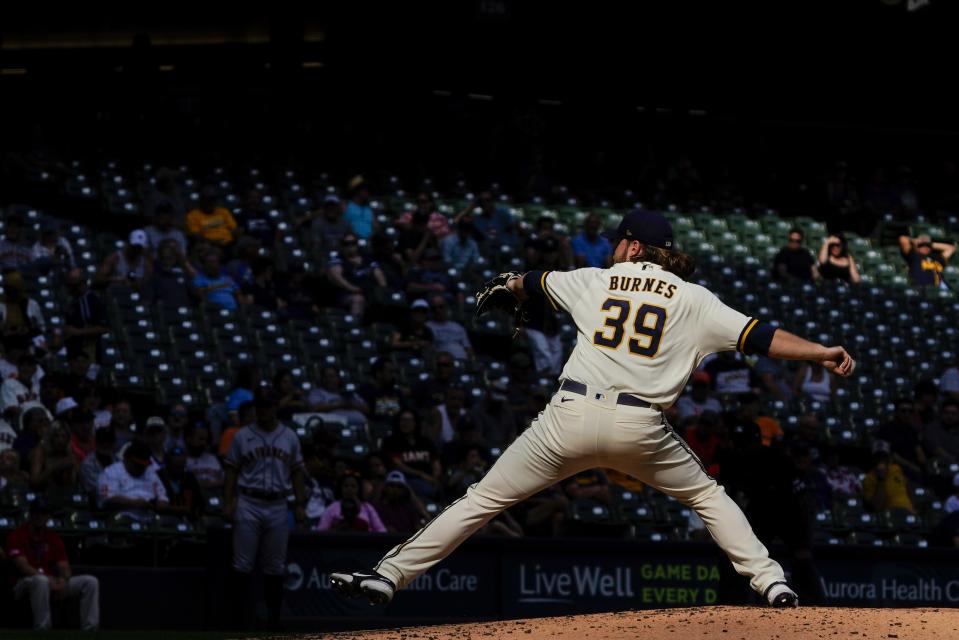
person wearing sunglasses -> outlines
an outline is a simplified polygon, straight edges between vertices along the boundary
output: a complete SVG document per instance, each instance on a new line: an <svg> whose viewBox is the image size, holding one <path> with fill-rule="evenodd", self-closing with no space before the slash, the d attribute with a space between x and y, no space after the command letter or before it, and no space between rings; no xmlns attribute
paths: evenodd
<svg viewBox="0 0 959 640"><path fill-rule="evenodd" d="M925 233L914 238L905 234L899 237L900 248L903 256L908 265L910 277L913 284L917 286L925 286L940 287L947 286L942 279L942 275L945 265L955 252L957 245L944 242L933 242L931 237Z"/></svg>
<svg viewBox="0 0 959 640"><path fill-rule="evenodd" d="M809 249L803 246L804 235L801 229L794 228L789 231L787 245L781 248L774 258L773 271L775 277L781 280L793 279L803 281L813 281L818 280L820 276L815 259Z"/></svg>

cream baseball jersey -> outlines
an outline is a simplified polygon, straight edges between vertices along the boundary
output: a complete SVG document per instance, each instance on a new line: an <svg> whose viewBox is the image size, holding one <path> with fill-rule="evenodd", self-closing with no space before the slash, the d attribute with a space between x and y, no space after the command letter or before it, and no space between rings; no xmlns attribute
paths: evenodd
<svg viewBox="0 0 959 640"><path fill-rule="evenodd" d="M666 408L676 401L692 372L707 354L737 349L766 352L774 329L727 306L705 288L664 270L659 265L646 262L622 262L608 269L584 268L571 271L531 272L524 277L524 290L530 295L543 294L556 310L563 309L571 314L578 331L577 343L562 372L561 377L597 387L631 394Z"/></svg>

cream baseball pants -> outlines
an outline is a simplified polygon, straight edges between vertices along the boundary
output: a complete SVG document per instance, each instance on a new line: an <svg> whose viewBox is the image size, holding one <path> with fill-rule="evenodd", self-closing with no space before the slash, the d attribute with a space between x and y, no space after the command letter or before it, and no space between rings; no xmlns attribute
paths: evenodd
<svg viewBox="0 0 959 640"><path fill-rule="evenodd" d="M549 405L497 460L486 476L405 542L395 546L374 569L401 588L451 553L458 545L504 509L582 470L599 467L612 468L633 476L696 511L715 541L726 553L738 573L749 578L752 588L762 595L771 584L785 580L781 566L769 557L767 550L753 532L744 514L718 483L706 473L699 460L657 410L616 404L618 393L587 386L586 396L560 390L552 398Z"/></svg>

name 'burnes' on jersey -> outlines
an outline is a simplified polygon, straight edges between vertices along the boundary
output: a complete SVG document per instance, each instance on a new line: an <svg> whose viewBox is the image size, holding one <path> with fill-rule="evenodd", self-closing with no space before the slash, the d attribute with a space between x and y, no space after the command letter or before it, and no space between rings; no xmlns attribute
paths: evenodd
<svg viewBox="0 0 959 640"><path fill-rule="evenodd" d="M640 277L610 276L609 291L637 292L649 292L661 295L668 299L672 298L675 292L677 285L668 283L658 278L652 277Z"/></svg>

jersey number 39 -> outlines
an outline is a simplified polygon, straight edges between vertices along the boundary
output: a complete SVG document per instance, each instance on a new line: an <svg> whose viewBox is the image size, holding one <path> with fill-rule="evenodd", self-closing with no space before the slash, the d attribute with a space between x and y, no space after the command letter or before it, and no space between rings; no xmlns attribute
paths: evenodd
<svg viewBox="0 0 959 640"><path fill-rule="evenodd" d="M629 352L634 355L651 358L657 355L668 314L664 308L648 304L643 304L637 309L633 324L634 335L627 340ZM609 312L604 327L594 333L593 342L597 346L613 349L619 348L625 336L625 324L630 315L631 301L607 297L601 307L602 311ZM608 333L612 328L612 335Z"/></svg>

